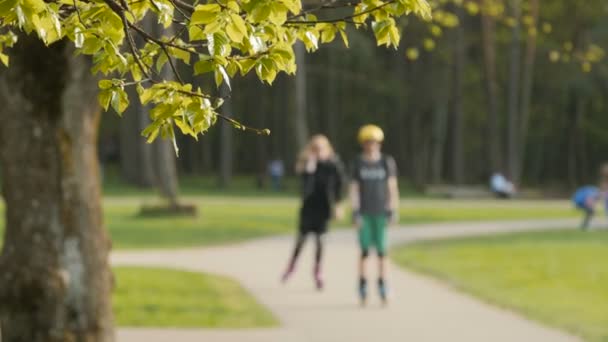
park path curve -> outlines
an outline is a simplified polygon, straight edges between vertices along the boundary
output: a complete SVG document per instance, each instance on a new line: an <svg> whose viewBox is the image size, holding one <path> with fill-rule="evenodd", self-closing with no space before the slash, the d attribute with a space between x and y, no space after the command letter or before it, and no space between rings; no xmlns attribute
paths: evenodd
<svg viewBox="0 0 608 342"><path fill-rule="evenodd" d="M357 253L355 231L347 229L333 231L328 235L324 269L326 288L323 292L314 291L312 279L312 248L305 248L298 270L288 284L282 286L278 280L292 246L292 237L286 236L271 237L227 246L173 250L120 251L112 253L112 264L120 265L156 266L226 275L239 281L250 293L275 314L281 324L279 328L236 330L120 328L117 333L119 342L316 342L367 342L371 341L394 342L452 341L457 342L517 341L544 342L579 341L578 338L525 319L515 313L492 306L453 289L447 284L391 266L390 286L393 295L389 307L382 308L374 297L365 309L358 307L356 296L356 267ZM400 244L422 240L512 232L575 227L577 222L573 220L537 220L527 221L425 224L414 227L391 228L390 239L392 244Z"/></svg>

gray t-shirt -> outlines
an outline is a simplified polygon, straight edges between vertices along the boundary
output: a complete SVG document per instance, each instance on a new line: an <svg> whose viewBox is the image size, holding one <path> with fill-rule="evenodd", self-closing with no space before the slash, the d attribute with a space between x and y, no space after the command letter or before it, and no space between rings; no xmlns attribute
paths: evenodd
<svg viewBox="0 0 608 342"><path fill-rule="evenodd" d="M378 215L386 213L389 198L388 187L388 178L397 176L397 169L395 161L391 156L383 155L378 161L372 162L364 160L361 155L353 162L351 173L352 180L357 182L359 186L360 210L361 214L370 215Z"/></svg>

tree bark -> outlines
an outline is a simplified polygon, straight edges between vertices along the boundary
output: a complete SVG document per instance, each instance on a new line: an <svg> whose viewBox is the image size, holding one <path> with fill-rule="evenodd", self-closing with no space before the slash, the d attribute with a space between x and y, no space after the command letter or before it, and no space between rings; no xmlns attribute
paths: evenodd
<svg viewBox="0 0 608 342"><path fill-rule="evenodd" d="M2 167L3 193L6 204L6 220L5 241L0 260L0 323L3 342L113 341L113 321L111 307L111 273L108 260L109 240L102 221L96 140L100 113L96 100L97 86L90 72L90 63L83 57L75 57L72 49L65 42L58 42L47 48L34 36L22 36L11 52L11 67L4 71L0 84L0 102L3 109L0 113L0 159Z"/></svg>
<svg viewBox="0 0 608 342"><path fill-rule="evenodd" d="M511 36L509 76L508 105L508 149L507 153L508 157L508 174L514 183L519 183L519 174L520 150L519 132L520 128L519 119L519 104L521 61L521 48L520 44L521 28L520 22L521 18L521 0L510 0L511 10L515 23L512 29Z"/></svg>
<svg viewBox="0 0 608 342"><path fill-rule="evenodd" d="M450 76L450 70L449 66L445 65L441 62L438 62L440 70L439 75L443 85L434 93L435 98L433 112L433 124L432 143L431 172L431 179L432 183L439 184L442 180L442 176L445 146L446 138L445 140L448 123L448 111L449 91L448 87Z"/></svg>
<svg viewBox="0 0 608 342"><path fill-rule="evenodd" d="M326 108L325 115L327 122L327 131L329 139L335 144L337 141L337 112L338 114L336 97L338 96L337 81L337 73L335 69L335 52L332 48L327 49L328 57L326 73L327 73Z"/></svg>
<svg viewBox="0 0 608 342"><path fill-rule="evenodd" d="M486 13L487 9L485 8L481 18L482 28L482 47L484 60L485 82L488 110L487 136L488 146L488 159L490 168L489 172L495 172L502 168L501 151L501 134L499 134L499 119L498 96L498 86L496 66L496 26L494 18L491 14ZM488 0L484 0L484 6L489 7L491 2Z"/></svg>
<svg viewBox="0 0 608 342"><path fill-rule="evenodd" d="M155 183L162 197L167 200L172 208L177 208L179 205L179 186L177 170L176 156L172 141L158 138L154 142L152 148L142 150L144 160L151 159L154 166L154 173ZM169 37L173 36L173 29L171 27L164 29L159 25L155 25L153 16L148 15L145 25L150 27L149 32L156 32L157 36L164 35ZM170 67L168 62L161 71L161 76L166 80L172 80L176 77ZM144 106L145 114L141 116L142 123L142 127L146 127L149 122L149 108Z"/></svg>
<svg viewBox="0 0 608 342"><path fill-rule="evenodd" d="M307 120L307 86L306 63L306 52L305 47L302 42L295 43L295 53L298 70L295 76L295 108L294 127L296 142L296 146L299 152L306 144L309 136Z"/></svg>
<svg viewBox="0 0 608 342"><path fill-rule="evenodd" d="M160 139L154 143L154 154L156 174L156 183L161 196L169 202L169 206L175 208L179 207L179 190L175 151L171 141Z"/></svg>
<svg viewBox="0 0 608 342"><path fill-rule="evenodd" d="M121 172L123 179L132 184L142 187L153 187L155 183L154 167L152 157L152 146L146 143L145 139L140 135L144 128L149 124L148 111L141 104L134 88L132 87L128 90L131 100L131 104L127 110L123 115L120 125L120 154Z"/></svg>
<svg viewBox="0 0 608 342"><path fill-rule="evenodd" d="M220 156L219 183L220 187L227 187L230 183L232 179L233 165L233 133L234 129L228 122L221 122L220 133ZM221 109L223 116L232 117L232 108L231 101L229 98L223 105ZM229 91L226 85L222 85L220 92L222 97L227 97Z"/></svg>
<svg viewBox="0 0 608 342"><path fill-rule="evenodd" d="M466 60L466 53L465 30L464 25L465 15L462 9L457 10L460 21L460 25L455 30L455 52L454 75L454 89L452 101L453 102L452 115L452 175L453 181L457 184L462 184L464 181L464 161L463 132L464 126L463 122L464 110L463 106L464 94L464 79Z"/></svg>
<svg viewBox="0 0 608 342"><path fill-rule="evenodd" d="M521 115L520 126L520 140L521 144L520 149L520 160L518 164L517 177L519 179L524 170L527 136L530 117L531 104L534 76L534 67L536 54L537 36L536 28L539 27L537 23L539 15L539 0L530 0L530 16L532 17L534 24L534 31L528 33L526 45L526 49L524 58L522 87L521 98L521 106L520 111Z"/></svg>

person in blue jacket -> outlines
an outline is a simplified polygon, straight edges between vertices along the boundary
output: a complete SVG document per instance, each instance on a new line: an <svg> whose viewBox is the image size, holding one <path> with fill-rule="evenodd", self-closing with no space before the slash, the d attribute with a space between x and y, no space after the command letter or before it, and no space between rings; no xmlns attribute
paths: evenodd
<svg viewBox="0 0 608 342"><path fill-rule="evenodd" d="M582 230L587 230L595 213L595 207L598 201L604 197L602 193L598 187L588 185L590 186L585 186L578 189L573 196L572 200L575 206L584 213L583 220L580 226Z"/></svg>

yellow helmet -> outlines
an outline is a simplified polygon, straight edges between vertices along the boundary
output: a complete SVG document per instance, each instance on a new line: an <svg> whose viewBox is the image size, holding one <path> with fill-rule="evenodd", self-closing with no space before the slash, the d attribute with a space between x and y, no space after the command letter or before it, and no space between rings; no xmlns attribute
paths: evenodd
<svg viewBox="0 0 608 342"><path fill-rule="evenodd" d="M384 138L384 134L381 128L375 125L368 125L362 126L359 130L358 136L358 140L361 144L367 141L372 141L383 142Z"/></svg>

